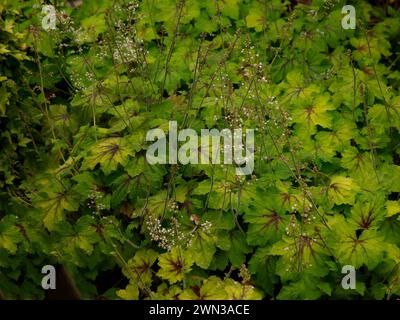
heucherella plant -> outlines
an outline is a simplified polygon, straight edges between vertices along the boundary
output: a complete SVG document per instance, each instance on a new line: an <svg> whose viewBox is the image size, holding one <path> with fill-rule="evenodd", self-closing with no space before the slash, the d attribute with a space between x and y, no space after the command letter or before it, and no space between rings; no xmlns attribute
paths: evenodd
<svg viewBox="0 0 400 320"><path fill-rule="evenodd" d="M400 295L400 62L399 58L400 6L394 1L355 1L229 0L53 1L48 3L32 0L0 2L0 261L0 299L41 299L60 294L60 278L71 289L62 292L65 298L106 299L398 299Z"/></svg>

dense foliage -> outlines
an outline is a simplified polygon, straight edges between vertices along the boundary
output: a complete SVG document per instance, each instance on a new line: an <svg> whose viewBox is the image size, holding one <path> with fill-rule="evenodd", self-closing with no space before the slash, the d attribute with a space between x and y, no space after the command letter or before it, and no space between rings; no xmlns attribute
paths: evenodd
<svg viewBox="0 0 400 320"><path fill-rule="evenodd" d="M63 265L70 273L83 298L132 299L325 299L394 298L400 296L400 105L398 60L400 25L400 14L393 6L377 7L365 1L352 1L357 11L357 27L354 31L341 29L343 1L331 1L231 0L202 1L198 0L88 1L51 1L57 12L57 30L42 29L42 3L35 1L2 0L0 7L0 294L7 298L42 299L46 294L40 285L43 265ZM146 160L146 131L159 127L167 130L169 120L176 120L181 128L252 128L256 130L254 175L236 177L233 165L150 165ZM344 290L341 285L343 265L353 265L357 271L356 290Z"/></svg>

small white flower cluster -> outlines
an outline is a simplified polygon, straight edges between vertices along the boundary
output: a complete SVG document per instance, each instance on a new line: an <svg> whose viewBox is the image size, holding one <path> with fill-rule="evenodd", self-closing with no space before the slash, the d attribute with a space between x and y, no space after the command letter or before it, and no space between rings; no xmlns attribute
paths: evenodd
<svg viewBox="0 0 400 320"><path fill-rule="evenodd" d="M115 48L112 54L114 60L118 63L128 64L135 63L142 67L146 65L146 54L148 54L143 45L144 41L139 36L132 21L134 21L140 17L137 11L139 3L135 1L131 1L125 7L116 6L115 11L118 11L122 13L127 13L129 19L123 18L114 22L114 26L116 29L116 35L114 40L113 47ZM129 72L134 72L136 68L130 66Z"/></svg>
<svg viewBox="0 0 400 320"><path fill-rule="evenodd" d="M128 9L130 13L134 14L138 8L139 7L139 3L135 1L131 1L129 2L128 3Z"/></svg>
<svg viewBox="0 0 400 320"><path fill-rule="evenodd" d="M210 230L212 226L212 223L206 220L206 221L201 224L200 225L201 229L205 232L208 233Z"/></svg>
<svg viewBox="0 0 400 320"><path fill-rule="evenodd" d="M171 218L171 226L168 228L161 225L161 220L154 217L150 217L147 221L147 229L149 232L150 237L152 241L158 242L159 247L169 251L176 245L185 245L190 246L194 235L193 233L185 233L181 231L180 225L176 218Z"/></svg>
<svg viewBox="0 0 400 320"><path fill-rule="evenodd" d="M316 216L311 212L313 208L313 204L308 202L307 202L300 206L300 211L299 208L298 201L296 198L296 202L291 206L291 210L293 213L297 213L300 212L302 217L305 218L301 221L306 222L311 222L316 219ZM293 226L294 228L295 226L295 221ZM285 229L288 230L288 228Z"/></svg>
<svg viewBox="0 0 400 320"><path fill-rule="evenodd" d="M88 89L87 88L84 82L85 80L82 76L71 69L70 72L70 78L75 88L76 93L80 91L84 91Z"/></svg>
<svg viewBox="0 0 400 320"><path fill-rule="evenodd" d="M242 128L243 122L243 118L239 115L237 111L232 112L228 113L224 116L225 121L228 123L229 127L234 128Z"/></svg>
<svg viewBox="0 0 400 320"><path fill-rule="evenodd" d="M128 63L142 61L140 62L145 64L145 60L141 61L141 58L146 54L145 49L140 44L144 41L139 39L134 40L135 34L131 37L126 37L118 34L115 40L115 44L116 48L114 50L113 54L113 58L119 63ZM131 72L135 71L131 67Z"/></svg>
<svg viewBox="0 0 400 320"><path fill-rule="evenodd" d="M271 96L266 99L266 106L265 110L267 113L268 119L264 120L260 125L260 129L264 130L269 127L269 130L274 129L274 134L278 138L277 142L282 142L281 139L285 143L287 138L292 135L292 130L290 127L292 123L293 119L287 111L283 108L281 108L279 102L275 96Z"/></svg>
<svg viewBox="0 0 400 320"><path fill-rule="evenodd" d="M95 75L92 73L94 72L88 71L86 72L85 73L85 77L90 81L95 81L96 79L95 80Z"/></svg>
<svg viewBox="0 0 400 320"><path fill-rule="evenodd" d="M178 203L174 201L170 201L169 205L168 203L168 208L170 212L177 213L179 212L179 207Z"/></svg>
<svg viewBox="0 0 400 320"><path fill-rule="evenodd" d="M196 226L194 230L193 228L194 231L198 229L199 228L204 232L208 234L212 226L212 223L207 220L205 222L201 223L200 222L201 218L198 215L192 214L190 218L190 220L194 222Z"/></svg>
<svg viewBox="0 0 400 320"><path fill-rule="evenodd" d="M76 31L75 30L75 23L73 19L63 10L57 14L57 18L62 27L63 31L67 30L70 32Z"/></svg>
<svg viewBox="0 0 400 320"><path fill-rule="evenodd" d="M101 38L98 42L99 47L98 48L98 53L97 51L95 55L100 61L104 61L107 58L109 57L108 47L106 41L102 39Z"/></svg>
<svg viewBox="0 0 400 320"><path fill-rule="evenodd" d="M244 78L251 78L255 75L256 79L262 82L269 82L269 81L264 74L264 64L260 61L260 57L258 53L256 53L255 48L247 38L244 47L240 51L243 56L241 60L242 64L241 69L243 70L243 74ZM255 98L254 94L249 91L250 97Z"/></svg>
<svg viewBox="0 0 400 320"><path fill-rule="evenodd" d="M338 3L338 0L325 0L322 6L323 6L323 8L327 11L328 11L332 10L334 6Z"/></svg>
<svg viewBox="0 0 400 320"><path fill-rule="evenodd" d="M231 84L231 81L229 76L227 73L221 72L221 73L215 76L215 80L213 81L217 84L220 84L220 88L221 92L224 90L226 90L228 88L228 84ZM222 94L221 97L222 100L224 98ZM216 99L218 99L217 97Z"/></svg>
<svg viewBox="0 0 400 320"><path fill-rule="evenodd" d="M161 222L159 219L153 218L151 216L151 218L147 220L147 229L149 232L151 240L158 242L159 246L167 250L170 250L172 246L171 245L168 240L169 230L163 227L162 228Z"/></svg>
<svg viewBox="0 0 400 320"><path fill-rule="evenodd" d="M102 197L103 199L103 194L95 189L90 193L88 194L88 198L89 200L87 204L88 209L92 209L92 214L95 216L99 216L101 212L101 211L106 209L105 205L101 202Z"/></svg>
<svg viewBox="0 0 400 320"><path fill-rule="evenodd" d="M84 34L85 32L83 28L81 27L76 28L75 22L65 11L61 11L57 16L60 22L60 28L61 34L71 34L70 38L74 41L81 38Z"/></svg>
<svg viewBox="0 0 400 320"><path fill-rule="evenodd" d="M278 108L278 101L276 100L276 96L271 96L266 99L267 104L271 106L276 106L274 107Z"/></svg>
<svg viewBox="0 0 400 320"><path fill-rule="evenodd" d="M274 123L278 124L280 127L284 126L286 127L289 120L289 122L293 120L287 111L280 107L279 103L275 95L267 98L267 105L271 107L268 111L271 118L274 118ZM274 113L278 112L278 114L277 115Z"/></svg>
<svg viewBox="0 0 400 320"><path fill-rule="evenodd" d="M244 115L247 119L252 119L254 115L253 109L249 106L247 105L243 105L242 110L242 111Z"/></svg>
<svg viewBox="0 0 400 320"><path fill-rule="evenodd" d="M331 68L321 73L321 77L327 80L332 78L335 77L336 74L333 68Z"/></svg>
<svg viewBox="0 0 400 320"><path fill-rule="evenodd" d="M159 247L167 250L171 250L174 246L179 245L188 247L191 246L193 238L195 237L195 231L201 228L203 232L208 233L212 226L211 222L207 221L200 223L200 219L198 216L192 215L191 219L196 225L194 229L190 231L183 231L181 226L178 220L174 217L171 218L170 225L169 227L164 227L162 224L160 219L153 217L149 217L146 222L146 226L152 241L158 242Z"/></svg>
<svg viewBox="0 0 400 320"><path fill-rule="evenodd" d="M289 224L286 226L285 231L288 236L292 235L295 231L298 225L297 224L295 217L293 216Z"/></svg>
<svg viewBox="0 0 400 320"><path fill-rule="evenodd" d="M304 218L306 222L310 223L314 220L316 220L316 216L315 215L311 213L312 207L313 209L313 204L309 203L309 204L304 206L304 210L303 217Z"/></svg>

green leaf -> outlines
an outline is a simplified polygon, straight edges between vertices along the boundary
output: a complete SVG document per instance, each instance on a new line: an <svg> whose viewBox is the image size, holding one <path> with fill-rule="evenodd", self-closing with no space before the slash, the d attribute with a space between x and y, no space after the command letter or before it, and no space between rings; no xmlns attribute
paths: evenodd
<svg viewBox="0 0 400 320"><path fill-rule="evenodd" d="M386 245L383 241L383 239L376 231L370 230L365 230L357 239L355 229L351 228L345 229L336 229L337 236L332 244L333 250L341 265L352 265L357 269L364 265L366 265L371 271L380 263L383 256Z"/></svg>
<svg viewBox="0 0 400 320"><path fill-rule="evenodd" d="M245 210L247 211L243 219L250 224L247 233L247 240L250 245L260 245L262 246L268 243L272 243L280 239L285 232L285 228L289 221L288 216L285 216L280 203L281 199L273 193L263 200L263 202Z"/></svg>
<svg viewBox="0 0 400 320"><path fill-rule="evenodd" d="M360 229L370 229L368 230L377 229L381 223L384 218L384 202L380 199L376 198L372 200L361 201L357 202L351 209L350 223L356 227Z"/></svg>
<svg viewBox="0 0 400 320"><path fill-rule="evenodd" d="M308 276L303 276L298 281L290 283L284 286L277 297L277 299L282 300L291 300L295 299L310 300L314 300L320 298L323 293L326 293L327 288L326 287L322 290L314 284L320 283L320 279L316 279Z"/></svg>
<svg viewBox="0 0 400 320"><path fill-rule="evenodd" d="M260 8L256 7L258 8L252 8L249 12L249 13L246 17L246 23L247 27L252 28L253 28L258 32L262 31L266 24L266 18L263 12Z"/></svg>
<svg viewBox="0 0 400 320"><path fill-rule="evenodd" d="M67 211L72 212L78 210L79 206L79 202L74 194L70 191L66 190L66 191L53 192L49 191L46 196L40 197L35 200L36 206L43 211L43 223L45 227L49 230L54 229L55 225L64 219L64 212Z"/></svg>
<svg viewBox="0 0 400 320"><path fill-rule="evenodd" d="M195 235L190 246L191 254L194 262L199 266L205 269L207 269L209 266L216 251L215 242L213 237L200 230L195 234Z"/></svg>
<svg viewBox="0 0 400 320"><path fill-rule="evenodd" d="M353 204L355 200L355 197L359 188L353 179L347 177L339 176L334 176L331 180L327 191L328 197L334 204Z"/></svg>
<svg viewBox="0 0 400 320"><path fill-rule="evenodd" d="M116 295L125 300L138 300L139 296L139 291L138 287L135 283L131 282L130 282L125 289L119 290L116 291Z"/></svg>
<svg viewBox="0 0 400 320"><path fill-rule="evenodd" d="M2 218L0 222L0 248L7 250L11 254L15 254L18 248L18 244L23 240L23 236L17 226L15 225L16 221L10 216L7 216Z"/></svg>
<svg viewBox="0 0 400 320"><path fill-rule="evenodd" d="M239 16L239 5L238 0L224 0L226 1L222 2L221 9L222 14L231 18L237 20Z"/></svg>
<svg viewBox="0 0 400 320"><path fill-rule="evenodd" d="M88 158L84 160L82 167L87 168L93 169L99 163L102 170L105 174L109 174L117 169L118 165L125 165L129 159L129 155L134 155L134 151L127 144L125 138L107 138L99 141L93 145L90 149L90 154Z"/></svg>
<svg viewBox="0 0 400 320"><path fill-rule="evenodd" d="M273 295L274 288L274 284L278 282L279 278L276 274L275 270L276 266L276 257L269 254L269 247L259 248L252 257L249 262L249 270L254 277L256 285L261 288L269 295Z"/></svg>
<svg viewBox="0 0 400 320"><path fill-rule="evenodd" d="M262 298L262 294L256 289L250 285L244 285L235 281L232 279L226 279L222 280L215 276L212 276L208 278L203 280L203 283L200 288L198 286L190 288L183 291L179 296L180 299L189 300L258 300Z"/></svg>
<svg viewBox="0 0 400 320"><path fill-rule="evenodd" d="M57 225L55 231L58 231L61 237L61 244L66 252L68 252L72 257L76 258L78 253L77 254L76 249L82 250L85 254L89 256L93 253L95 244L100 241L100 237L96 230L95 221L92 216L86 215L78 219L75 226L71 226L68 222L61 223Z"/></svg>
<svg viewBox="0 0 400 320"><path fill-rule="evenodd" d="M386 217L391 217L400 213L400 205L399 201L390 201L389 199L386 203L386 207L387 211Z"/></svg>
<svg viewBox="0 0 400 320"><path fill-rule="evenodd" d="M316 132L316 126L318 125L324 128L331 128L332 124L332 115L328 112L336 108L332 104L328 95L322 95L317 97L311 102L306 100L301 102L299 106L296 106L295 110L292 113L293 121L299 124L300 126L298 130L307 130L307 133L311 135Z"/></svg>
<svg viewBox="0 0 400 320"><path fill-rule="evenodd" d="M127 265L123 270L124 275L135 280L135 281L141 288L145 286L151 286L152 280L152 271L151 267L157 259L158 253L150 249L145 250L140 250L136 252L134 257L128 260Z"/></svg>
<svg viewBox="0 0 400 320"><path fill-rule="evenodd" d="M245 262L246 258L246 254L250 253L253 250L247 245L246 241L246 237L243 233L238 230L231 234L231 239L232 243L231 247L229 251L229 258L233 266L238 268Z"/></svg>
<svg viewBox="0 0 400 320"><path fill-rule="evenodd" d="M170 251L159 256L159 263L160 269L157 274L160 278L167 280L172 284L176 282L181 281L184 279L186 273L190 271L193 264L193 259L190 253L184 251L177 247L173 247Z"/></svg>

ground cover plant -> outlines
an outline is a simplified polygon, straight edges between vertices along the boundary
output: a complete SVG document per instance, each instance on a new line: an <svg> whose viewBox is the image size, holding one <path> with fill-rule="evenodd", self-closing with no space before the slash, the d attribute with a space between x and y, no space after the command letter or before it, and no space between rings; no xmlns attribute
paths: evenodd
<svg viewBox="0 0 400 320"><path fill-rule="evenodd" d="M42 288L42 266L53 265L64 274L76 297L87 299L392 299L400 296L400 101L399 86L400 14L395 2L341 1L235 0L51 1L47 2L3 0L0 8L0 297L8 299L43 299L52 293ZM159 127L168 133L168 121L176 121L179 128L206 129L254 129L254 171L248 175L236 175L234 164L150 164L146 157L148 131ZM356 8L356 29L343 29L341 8L348 3ZM357 280L354 289L342 288L343 266L354 266ZM55 9L56 18L52 21L51 10L45 4Z"/></svg>

